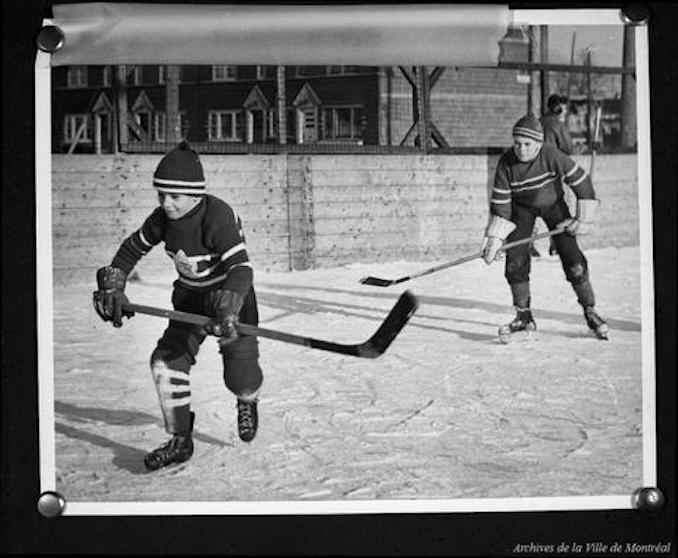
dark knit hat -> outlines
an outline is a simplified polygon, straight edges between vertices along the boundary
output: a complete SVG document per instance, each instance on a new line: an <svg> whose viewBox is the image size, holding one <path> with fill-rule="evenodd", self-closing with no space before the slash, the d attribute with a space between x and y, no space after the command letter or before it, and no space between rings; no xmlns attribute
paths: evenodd
<svg viewBox="0 0 678 558"><path fill-rule="evenodd" d="M184 140L175 148L164 156L158 165L153 177L153 185L159 191L166 193L197 195L205 194L205 180L202 166L197 153L193 150L188 142Z"/></svg>
<svg viewBox="0 0 678 558"><path fill-rule="evenodd" d="M557 94L553 94L548 97L547 102L547 108L552 112L561 105L568 103L568 98Z"/></svg>
<svg viewBox="0 0 678 558"><path fill-rule="evenodd" d="M543 129L539 120L533 114L527 114L518 120L514 126L512 131L512 135L525 137L536 141L543 142L544 138Z"/></svg>

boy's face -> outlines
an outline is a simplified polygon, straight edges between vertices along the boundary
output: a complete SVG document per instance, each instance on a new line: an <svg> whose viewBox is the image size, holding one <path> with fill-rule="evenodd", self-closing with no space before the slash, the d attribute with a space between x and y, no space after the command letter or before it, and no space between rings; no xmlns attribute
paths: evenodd
<svg viewBox="0 0 678 558"><path fill-rule="evenodd" d="M181 218L193 209L200 201L201 197L185 194L181 194L158 192L158 200L160 205L170 220L176 220Z"/></svg>
<svg viewBox="0 0 678 558"><path fill-rule="evenodd" d="M514 136L514 142L513 149L518 159L522 162L527 162L533 160L539 152L542 144L539 142L530 138L519 136Z"/></svg>

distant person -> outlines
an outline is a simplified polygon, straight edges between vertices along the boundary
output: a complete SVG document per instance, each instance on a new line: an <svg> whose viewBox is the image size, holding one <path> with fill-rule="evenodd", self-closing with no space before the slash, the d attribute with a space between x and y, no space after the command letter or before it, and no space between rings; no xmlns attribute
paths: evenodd
<svg viewBox="0 0 678 558"><path fill-rule="evenodd" d="M190 410L191 400L189 373L199 349L208 334L217 336L223 365L223 378L226 388L236 396L238 431L241 440L248 442L254 438L258 426L257 397L264 377L258 362L258 341L254 336L238 337L235 322L258 325L257 303L252 283L253 272L247 253L240 219L228 204L206 192L203 169L197 153L184 141L161 159L152 178L159 204L139 228L123 241L109 265L99 269L96 274L98 289L93 296L94 308L104 321L112 321L115 327L122 327L122 316L134 316L122 307L128 300L124 292L127 277L140 259L161 242L176 267L178 278L173 284L172 303L175 310L201 314L215 318L215 325L204 327L171 320L150 357L150 366L164 420L165 429L173 438L144 457L146 469L153 470L189 460L193 452L192 430L195 414Z"/></svg>
<svg viewBox="0 0 678 558"><path fill-rule="evenodd" d="M553 237L566 279L572 285L588 326L600 339L608 339L608 324L594 311L595 299L589 276L587 260L577 244L576 235L586 235L594 219L598 203L590 177L575 161L552 145L544 143L544 135L540 121L531 114L520 118L512 129L514 146L502 155L496 168L490 206L491 219L485 231L483 258L488 265L493 262L505 240L511 242L527 238L532 234L536 217L542 218L550 230L563 226L566 231ZM499 329L500 341L507 342L518 337L530 337L537 327L531 312L530 275L530 257L527 245L520 245L506 250L505 276L510 286L514 306L517 312L515 319ZM573 190L577 198L576 217L572 218L570 211L564 200L561 179Z"/></svg>
<svg viewBox="0 0 678 558"><path fill-rule="evenodd" d="M547 112L541 120L544 133L544 143L550 143L567 155L573 155L573 141L567 125L568 105L568 98L557 94L552 94L547 101ZM556 247L553 238L550 238L549 255L556 255ZM566 202L568 197L567 190L565 190Z"/></svg>
<svg viewBox="0 0 678 558"><path fill-rule="evenodd" d="M544 143L548 143L552 144L565 154L569 155L573 155L573 141L567 125L568 103L567 97L554 94L547 99L547 107L548 111L541 120L544 134Z"/></svg>

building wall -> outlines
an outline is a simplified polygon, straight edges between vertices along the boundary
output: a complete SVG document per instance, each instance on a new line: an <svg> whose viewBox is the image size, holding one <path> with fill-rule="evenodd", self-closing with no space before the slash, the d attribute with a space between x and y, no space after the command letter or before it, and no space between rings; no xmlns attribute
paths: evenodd
<svg viewBox="0 0 678 558"><path fill-rule="evenodd" d="M406 259L420 261L449 259L479 249L487 219L487 195L498 156L478 155L202 155L209 191L229 202L243 219L250 257L259 270L287 270ZM120 242L140 225L157 203L150 179L160 157L153 155L57 155L53 156L52 214L54 282L93 282L95 269L111 260ZM636 162L635 155L598 155L595 164L595 184L601 203L597 231L581 241L583 247L638 245L638 218ZM136 267L143 277L171 274L171 263L159 246ZM580 163L588 169L589 157L579 157Z"/></svg>
<svg viewBox="0 0 678 558"><path fill-rule="evenodd" d="M447 67L431 90L431 120L452 147L499 147L511 144L510 131L515 121L527 112L527 85L520 82L517 71ZM399 145L412 124L413 104L412 88L400 71L394 71L392 75L390 108L392 136L392 144ZM412 135L406 145L412 145ZM535 107L535 113L539 113L539 107Z"/></svg>

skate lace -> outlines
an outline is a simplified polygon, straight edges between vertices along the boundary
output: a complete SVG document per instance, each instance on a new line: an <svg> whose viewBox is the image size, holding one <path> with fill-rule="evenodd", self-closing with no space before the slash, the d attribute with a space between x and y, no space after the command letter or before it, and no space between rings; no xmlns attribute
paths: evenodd
<svg viewBox="0 0 678 558"><path fill-rule="evenodd" d="M254 404L246 402L238 402L238 422L241 427L250 429L253 428L254 422Z"/></svg>
<svg viewBox="0 0 678 558"><path fill-rule="evenodd" d="M178 440L178 436L176 435L164 444L153 451L149 458L155 461L165 460L167 458L175 451Z"/></svg>

